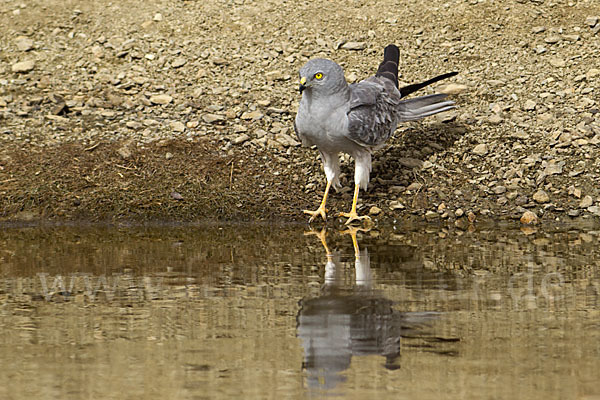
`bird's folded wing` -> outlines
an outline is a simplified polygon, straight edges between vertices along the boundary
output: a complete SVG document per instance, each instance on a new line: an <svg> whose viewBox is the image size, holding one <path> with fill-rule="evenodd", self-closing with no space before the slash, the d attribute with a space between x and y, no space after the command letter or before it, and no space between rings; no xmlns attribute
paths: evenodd
<svg viewBox="0 0 600 400"><path fill-rule="evenodd" d="M366 146L378 146L387 140L396 128L397 118L395 114L395 109L399 106L400 98L398 91L390 80L382 78L373 77L350 86L351 96L349 104L348 119L348 138L361 145Z"/></svg>

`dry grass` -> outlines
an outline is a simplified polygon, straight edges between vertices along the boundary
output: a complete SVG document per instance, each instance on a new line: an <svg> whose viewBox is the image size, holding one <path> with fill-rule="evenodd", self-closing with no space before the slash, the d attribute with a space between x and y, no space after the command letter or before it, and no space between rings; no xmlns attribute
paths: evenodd
<svg viewBox="0 0 600 400"><path fill-rule="evenodd" d="M93 148L74 143L32 151L8 150L0 163L0 218L5 219L118 220L243 220L292 219L308 201L300 186L292 181L271 175L269 171L272 167L280 171L288 167L268 155L253 155L238 148L233 155L225 155L218 150L216 142L205 140L195 143L173 140L140 148L124 143L100 144ZM125 147L131 154L125 158L118 151ZM166 153L170 153L174 156L167 160Z"/></svg>

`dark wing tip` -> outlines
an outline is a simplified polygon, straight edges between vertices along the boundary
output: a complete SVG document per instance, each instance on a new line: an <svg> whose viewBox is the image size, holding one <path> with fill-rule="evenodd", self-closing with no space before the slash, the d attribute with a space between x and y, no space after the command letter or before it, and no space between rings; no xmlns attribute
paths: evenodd
<svg viewBox="0 0 600 400"><path fill-rule="evenodd" d="M426 81L419 83L413 84L400 88L401 97L404 97L414 92L419 90L424 87L432 84L441 80L455 76L459 73L455 71L440 75Z"/></svg>
<svg viewBox="0 0 600 400"><path fill-rule="evenodd" d="M397 65L399 61L399 49L396 45L392 44L389 45L384 48L384 61L394 61Z"/></svg>
<svg viewBox="0 0 600 400"><path fill-rule="evenodd" d="M398 46L391 44L386 46L384 50L384 58L377 71L376 76L383 77L387 78L394 82L395 86L398 87L398 73L399 51Z"/></svg>

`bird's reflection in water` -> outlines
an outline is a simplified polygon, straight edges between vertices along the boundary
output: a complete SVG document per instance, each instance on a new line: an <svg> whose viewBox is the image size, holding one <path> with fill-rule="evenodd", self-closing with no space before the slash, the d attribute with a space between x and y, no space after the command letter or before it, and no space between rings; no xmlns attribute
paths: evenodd
<svg viewBox="0 0 600 400"><path fill-rule="evenodd" d="M371 355L381 355L385 360L383 364L386 369L400 369L398 361L400 354L400 341L402 336L413 335L429 321L436 318L436 313L402 313L392 308L393 302L372 288L370 261L367 249L360 250L357 242L356 233L362 229L352 228L342 233L350 235L354 247L355 259L355 275L352 283L348 284L344 277L345 272L340 259L340 254L330 252L326 239L325 229L319 233L312 232L320 238L327 255L324 280L320 296L302 300L297 319L297 335L301 339L304 350L304 358L303 367L306 371L309 387L324 389L331 389L346 379L342 374L350 365L352 356Z"/></svg>

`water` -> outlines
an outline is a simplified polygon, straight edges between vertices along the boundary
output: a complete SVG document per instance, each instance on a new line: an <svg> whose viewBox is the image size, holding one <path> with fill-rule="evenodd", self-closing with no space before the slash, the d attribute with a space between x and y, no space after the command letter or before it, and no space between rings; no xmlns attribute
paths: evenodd
<svg viewBox="0 0 600 400"><path fill-rule="evenodd" d="M351 234L330 230L323 237L296 227L193 227L112 228L102 227L7 228L0 232L0 399L169 399L270 398L509 399L519 398L600 399L600 232L588 228L557 228L547 232L489 228L466 232L447 232L436 228L358 232L356 244Z"/></svg>

